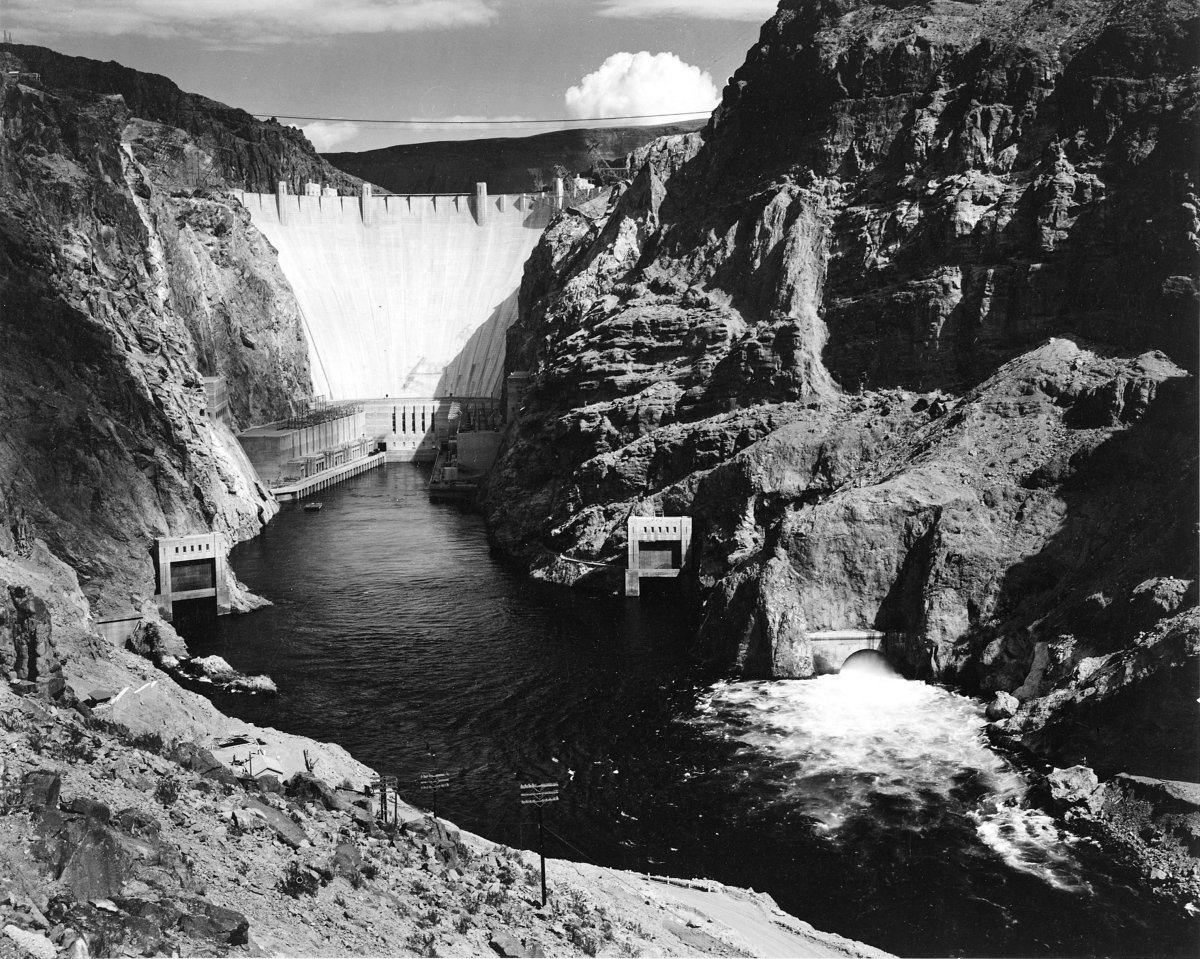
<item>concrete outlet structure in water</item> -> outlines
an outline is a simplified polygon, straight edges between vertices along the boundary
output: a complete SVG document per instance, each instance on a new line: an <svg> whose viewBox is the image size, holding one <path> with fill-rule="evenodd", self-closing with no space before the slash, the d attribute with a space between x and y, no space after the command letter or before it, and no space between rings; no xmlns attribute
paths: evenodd
<svg viewBox="0 0 1200 959"><path fill-rule="evenodd" d="M230 610L229 578L227 574L225 553L215 532L174 537L162 537L157 540L156 557L158 592L155 598L162 616L169 621L173 618L175 604L182 601L212 600L213 612L226 613Z"/></svg>
<svg viewBox="0 0 1200 959"><path fill-rule="evenodd" d="M882 645L887 634L878 630L856 629L826 630L809 632L805 635L812 648L815 673L822 675L840 672L847 661L861 653L876 653L883 658Z"/></svg>
<svg viewBox="0 0 1200 959"><path fill-rule="evenodd" d="M664 578L676 578L691 559L692 545L692 518L684 516L670 517L646 517L630 516L627 525L627 566L625 576L625 596L640 596L640 581L641 577Z"/></svg>

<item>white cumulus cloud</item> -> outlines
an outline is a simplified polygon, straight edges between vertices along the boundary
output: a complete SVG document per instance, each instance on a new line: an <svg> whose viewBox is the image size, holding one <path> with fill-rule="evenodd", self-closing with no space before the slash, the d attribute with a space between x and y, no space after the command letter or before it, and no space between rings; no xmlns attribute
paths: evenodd
<svg viewBox="0 0 1200 959"><path fill-rule="evenodd" d="M772 16L776 11L778 0L603 0L599 9L600 15L615 18L687 17L691 18L761 22Z"/></svg>
<svg viewBox="0 0 1200 959"><path fill-rule="evenodd" d="M699 68L686 63L673 53L663 52L653 54L643 51L638 53L620 52L609 56L597 70L583 77L578 84L570 87L565 94L566 111L571 118L616 117L710 112L718 102L719 93L710 75Z"/></svg>
<svg viewBox="0 0 1200 959"><path fill-rule="evenodd" d="M54 0L3 0L5 27L27 39L87 33L106 36L129 35L188 38L219 45L254 46L315 39L327 36L370 33L397 33L418 30L486 25L496 18L495 0L273 0Z"/></svg>
<svg viewBox="0 0 1200 959"><path fill-rule="evenodd" d="M349 121L328 121L322 120L299 125L301 129L319 153L332 152L338 147L355 138L361 131L359 124Z"/></svg>

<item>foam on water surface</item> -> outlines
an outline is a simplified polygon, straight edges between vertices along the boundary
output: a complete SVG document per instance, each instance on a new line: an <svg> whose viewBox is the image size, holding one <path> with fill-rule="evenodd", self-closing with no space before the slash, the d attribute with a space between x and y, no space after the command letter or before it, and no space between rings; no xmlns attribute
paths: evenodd
<svg viewBox="0 0 1200 959"><path fill-rule="evenodd" d="M1021 806L1028 784L1023 774L985 742L983 709L976 701L935 686L874 673L845 673L808 680L725 682L714 685L701 700L696 721L711 734L744 743L745 774L769 786L763 801L796 809L832 838L857 819L872 817L888 820L896 830L920 833L949 814L972 822L978 839L1011 868L1037 876L1059 889L1086 892L1090 888L1072 851L1073 839L1063 834L1048 816Z"/></svg>

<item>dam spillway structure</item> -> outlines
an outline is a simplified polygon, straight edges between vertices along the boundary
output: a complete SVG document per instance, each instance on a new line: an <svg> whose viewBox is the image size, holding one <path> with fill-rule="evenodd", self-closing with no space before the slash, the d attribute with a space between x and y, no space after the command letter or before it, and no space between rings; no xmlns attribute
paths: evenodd
<svg viewBox="0 0 1200 959"><path fill-rule="evenodd" d="M490 195L482 183L470 194L385 195L364 184L359 196L338 196L335 190L309 183L302 195L291 195L283 182L274 194L239 193L252 221L275 248L302 312L310 354L314 392L331 401L459 397L500 397L505 333L516 317L518 291L526 259L563 199L553 194Z"/></svg>

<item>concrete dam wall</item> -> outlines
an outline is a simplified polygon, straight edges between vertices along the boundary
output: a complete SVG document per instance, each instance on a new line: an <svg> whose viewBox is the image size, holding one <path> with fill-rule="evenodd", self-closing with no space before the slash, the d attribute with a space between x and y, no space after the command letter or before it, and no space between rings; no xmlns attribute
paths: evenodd
<svg viewBox="0 0 1200 959"><path fill-rule="evenodd" d="M255 225L278 250L280 264L294 290L306 323L315 393L334 400L392 397L499 396L504 358L504 333L515 318L523 265L559 203L553 197L508 195L377 196L365 187L362 196L340 196L314 188L304 195L242 193L241 198Z"/></svg>

